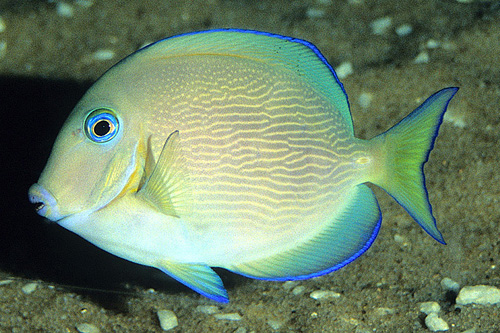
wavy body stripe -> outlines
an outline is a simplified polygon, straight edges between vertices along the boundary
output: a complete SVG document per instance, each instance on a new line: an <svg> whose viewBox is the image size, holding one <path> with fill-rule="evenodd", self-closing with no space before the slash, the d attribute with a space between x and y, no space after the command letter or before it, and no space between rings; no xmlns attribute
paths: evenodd
<svg viewBox="0 0 500 333"><path fill-rule="evenodd" d="M291 238L303 234L313 233L331 218L342 205L342 198L351 185L359 182L357 170L352 161L362 152L360 146L351 134L339 112L324 98L294 74L272 66L236 57L223 57L194 56L169 59L151 64L142 72L136 70L133 88L140 90L151 111L144 115L147 128L152 134L156 159L166 138L173 131L179 130L182 149L189 172L193 195L193 213L187 219L193 224L193 232L200 235L200 252L206 253L206 262L221 265L221 261L229 261L245 252L259 256L266 243L275 243L277 252ZM213 238L221 238L215 246L205 244ZM162 84L148 84L152 77ZM249 233L254 241L248 242ZM147 75L152 70L156 75Z"/></svg>
<svg viewBox="0 0 500 333"><path fill-rule="evenodd" d="M88 91L71 113L59 134L48 162L38 182L29 189L29 197L39 214L74 232L102 249L128 260L157 268L196 291L216 301L227 302L228 296L220 277L209 267L221 267L252 278L272 280L306 279L330 273L353 261L371 246L380 228L381 214L375 195L365 183L369 182L386 190L437 241L445 243L433 216L425 185L423 168L433 147L446 107L458 89L451 87L437 92L392 128L370 140L356 140L346 92L332 68L318 49L308 41L256 31L220 29L175 36L149 45L127 57L107 71Z"/></svg>

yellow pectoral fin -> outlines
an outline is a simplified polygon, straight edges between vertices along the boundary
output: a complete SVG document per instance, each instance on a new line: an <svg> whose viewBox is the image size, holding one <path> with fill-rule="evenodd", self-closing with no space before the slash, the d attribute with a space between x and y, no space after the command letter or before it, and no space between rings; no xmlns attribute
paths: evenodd
<svg viewBox="0 0 500 333"><path fill-rule="evenodd" d="M178 217L188 215L191 209L191 193L185 166L185 162L180 148L179 139L179 131L174 131L166 140L159 158L149 178L145 181L144 185L138 193L142 198L156 207L160 211L165 214ZM151 144L149 139L148 146L148 152L151 151L150 146ZM148 153L148 159L151 160L152 154ZM148 167L148 162L145 166Z"/></svg>
<svg viewBox="0 0 500 333"><path fill-rule="evenodd" d="M144 160L143 172L141 178L138 189L139 189L143 188L145 183L150 177L154 169L155 165L155 161L154 156L152 150L151 139L151 135L147 140L147 144L144 145L143 150L145 150L141 152L141 156L143 156Z"/></svg>

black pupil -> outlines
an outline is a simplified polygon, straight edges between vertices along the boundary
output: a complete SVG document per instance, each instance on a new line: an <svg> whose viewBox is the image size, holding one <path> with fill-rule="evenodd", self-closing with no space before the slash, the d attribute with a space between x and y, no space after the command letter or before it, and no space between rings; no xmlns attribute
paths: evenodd
<svg viewBox="0 0 500 333"><path fill-rule="evenodd" d="M105 120L101 120L94 124L94 126L93 131L96 135L101 137L104 136L109 133L110 129L111 129L109 121Z"/></svg>

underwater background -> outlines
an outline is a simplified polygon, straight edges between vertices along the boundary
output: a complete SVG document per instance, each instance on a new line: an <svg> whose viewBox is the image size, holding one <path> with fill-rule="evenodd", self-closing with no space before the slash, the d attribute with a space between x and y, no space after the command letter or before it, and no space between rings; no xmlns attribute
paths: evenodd
<svg viewBox="0 0 500 333"><path fill-rule="evenodd" d="M281 1L219 0L173 1L105 1L101 0L31 1L0 0L0 75L2 196L0 209L0 332L161 332L160 317L164 328L171 327L173 332L428 332L446 328L451 332L500 332L499 304L456 304L461 287L483 285L500 288L500 60L500 3L496 1L415 0L399 1L349 0ZM382 228L372 247L356 261L334 273L305 281L271 282L247 279L224 270L218 270L230 295L230 304L216 304L152 269L121 260L36 215L26 193L41 172L63 121L91 83L118 60L148 43L176 34L214 28L241 28L261 30L308 40L316 45L338 73L348 95L357 138L372 138L396 123L437 90L450 86L461 87L449 108L425 170L428 191L436 219L447 245L441 245L428 236L391 197L374 187L383 215Z"/></svg>

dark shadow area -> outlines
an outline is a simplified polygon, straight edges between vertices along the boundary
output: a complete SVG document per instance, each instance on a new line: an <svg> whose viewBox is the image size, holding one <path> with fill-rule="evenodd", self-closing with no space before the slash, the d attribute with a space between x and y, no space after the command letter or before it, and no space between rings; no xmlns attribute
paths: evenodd
<svg viewBox="0 0 500 333"><path fill-rule="evenodd" d="M47 1L43 0L0 0L0 11L5 12L20 12L28 10L32 10L40 6L48 6Z"/></svg>
<svg viewBox="0 0 500 333"><path fill-rule="evenodd" d="M0 246L0 270L17 277L45 281L89 297L108 308L121 310L121 304L129 294L129 290L124 285L129 285L159 290L169 293L174 293L188 289L157 270L128 262L101 250L74 234L53 223L49 222L36 214L27 197L28 188L37 180L47 160L56 137L65 119L90 85L90 83L23 78L14 78L2 77L0 81L0 103L2 107L1 136L1 185L3 192L1 201ZM227 285L233 285L226 277L233 274L223 271L224 278Z"/></svg>

